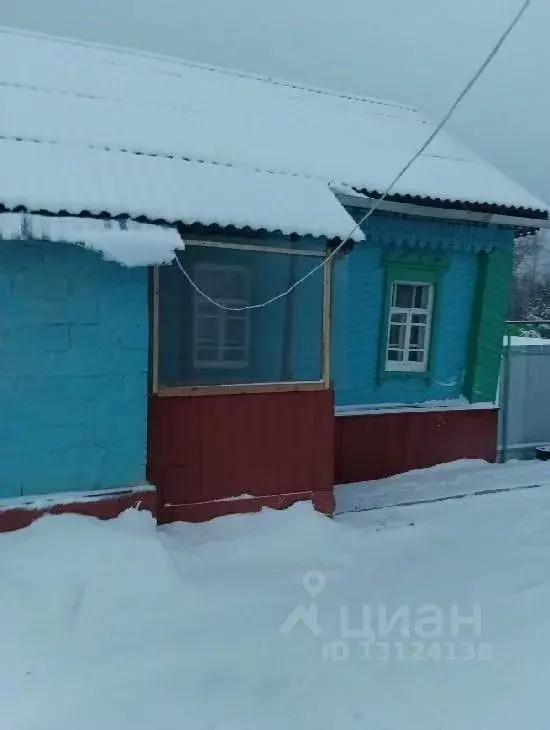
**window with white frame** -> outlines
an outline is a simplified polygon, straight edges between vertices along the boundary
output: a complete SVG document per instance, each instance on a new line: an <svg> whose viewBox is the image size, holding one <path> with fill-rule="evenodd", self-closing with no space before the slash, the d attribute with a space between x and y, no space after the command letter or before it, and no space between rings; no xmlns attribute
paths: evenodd
<svg viewBox="0 0 550 730"><path fill-rule="evenodd" d="M220 308L195 291L193 295L193 364L196 369L242 369L248 367L250 356L250 310L232 311ZM239 266L202 263L194 267L194 278L197 285L214 300L228 307L245 307L250 304L250 274L248 268Z"/></svg>
<svg viewBox="0 0 550 730"><path fill-rule="evenodd" d="M430 338L430 334L433 312L434 290L433 284L420 282L394 281L391 288L385 360L385 367L387 371L423 372L428 369Z"/></svg>

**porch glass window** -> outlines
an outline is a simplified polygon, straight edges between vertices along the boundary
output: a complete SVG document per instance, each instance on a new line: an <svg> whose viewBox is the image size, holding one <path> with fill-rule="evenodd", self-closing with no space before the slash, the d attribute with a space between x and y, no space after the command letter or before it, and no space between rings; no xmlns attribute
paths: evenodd
<svg viewBox="0 0 550 730"><path fill-rule="evenodd" d="M194 289L176 263L160 266L156 271L155 316L155 365L158 389L209 386L257 385L283 383L323 383L323 365L324 278L322 270L308 279L288 296L261 308L245 309L287 290L320 261L319 247L302 255L262 249L262 244L226 247L221 242L191 241L178 255L181 265L197 286L222 307L217 306Z"/></svg>
<svg viewBox="0 0 550 730"><path fill-rule="evenodd" d="M215 264L198 264L193 271L193 279L201 290L208 293L215 301L228 309L217 306L196 291L193 292L193 365L195 369L243 369L248 366L250 358L250 310L245 309L250 303L250 270L246 267Z"/></svg>
<svg viewBox="0 0 550 730"><path fill-rule="evenodd" d="M423 372L427 370L428 364L434 293L433 284L417 282L394 281L391 288L385 365L385 369L389 371L406 371Z"/></svg>

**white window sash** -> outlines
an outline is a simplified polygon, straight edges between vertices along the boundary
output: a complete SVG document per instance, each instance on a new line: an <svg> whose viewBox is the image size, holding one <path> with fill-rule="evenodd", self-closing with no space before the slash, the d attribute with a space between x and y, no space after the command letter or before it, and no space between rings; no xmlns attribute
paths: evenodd
<svg viewBox="0 0 550 730"><path fill-rule="evenodd" d="M393 372L427 372L430 354L434 291L434 285L426 282L406 281L393 281L390 293L390 303L387 327L385 359L385 370ZM392 306L394 288L399 285L428 287L428 302L426 308L405 308ZM424 345L422 349L411 349L410 342L412 326L425 327ZM390 346L391 325L405 328L405 340L403 348ZM403 351L404 361L390 360L388 356L390 351ZM412 319L414 315L422 315L426 317L426 325L413 324ZM422 352L424 358L420 361L410 361L409 357L411 352ZM405 315L405 322L392 322L392 317L395 313Z"/></svg>
<svg viewBox="0 0 550 730"><path fill-rule="evenodd" d="M248 368L250 357L250 318L249 311L233 312L214 306L198 293L194 291L193 300L193 366L197 369L228 369L235 370ZM244 298L215 296L216 292L209 292L207 286L203 287L206 293L225 307L247 307L250 303L250 272L248 268L243 266L202 263L193 267L198 279L201 273L223 273L229 275L240 274L244 279L246 293ZM217 323L216 359L198 357L200 350L210 346L200 344L198 334L201 317L215 319ZM233 316L238 317L244 321L245 332L242 345L227 346L227 321ZM243 351L243 357L239 359L229 359L228 353L239 349ZM206 307L208 314L203 313Z"/></svg>

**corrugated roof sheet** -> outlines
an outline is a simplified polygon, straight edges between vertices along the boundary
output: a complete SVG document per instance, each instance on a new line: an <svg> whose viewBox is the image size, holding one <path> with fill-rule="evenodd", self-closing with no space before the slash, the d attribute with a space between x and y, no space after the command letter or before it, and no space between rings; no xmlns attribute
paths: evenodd
<svg viewBox="0 0 550 730"><path fill-rule="evenodd" d="M7 240L42 240L75 244L81 244L85 247L101 253L106 260L116 262L126 266L144 266L171 262L174 258L177 250L182 250L186 246L174 228L143 224L130 221L123 225L117 221L67 217L57 217L16 213L0 213L0 238Z"/></svg>
<svg viewBox="0 0 550 730"><path fill-rule="evenodd" d="M347 236L356 224L325 184L317 180L245 170L234 167L185 161L179 158L152 157L98 149L90 149L83 146L39 143L0 139L0 170L10 170L10 175L0 175L0 201L10 209L25 207L35 211L62 212L77 215L83 211L96 215L106 212L114 216L127 215L136 218L143 216L152 221L212 224L301 234L333 238ZM363 234L358 230L354 235L355 240L363 240Z"/></svg>
<svg viewBox="0 0 550 730"><path fill-rule="evenodd" d="M228 165L243 170L267 171L381 192L429 135L434 126L408 106L290 84L142 53L51 38L0 28L0 137L53 143L67 148L59 153L63 166L74 149L125 150L128 161L136 158L128 152ZM546 211L546 205L443 132L401 180L393 192L405 195ZM159 187L150 176L153 164L139 157L148 171L140 175L136 162L117 163L118 176L108 191L116 197L113 187L128 189L118 196L134 199L136 209L149 197L151 206L163 207ZM174 206L163 217L178 218L179 191L162 191ZM37 181L34 192L44 186L44 179ZM253 214L254 198L247 209Z"/></svg>

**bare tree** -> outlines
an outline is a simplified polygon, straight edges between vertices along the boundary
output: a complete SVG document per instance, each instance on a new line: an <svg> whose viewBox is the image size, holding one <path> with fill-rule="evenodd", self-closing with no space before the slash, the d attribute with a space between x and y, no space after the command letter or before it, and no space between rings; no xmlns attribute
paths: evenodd
<svg viewBox="0 0 550 730"><path fill-rule="evenodd" d="M514 253L514 272L512 296L510 315L514 320L537 320L550 318L550 241L544 231L536 234L522 237L517 240Z"/></svg>

